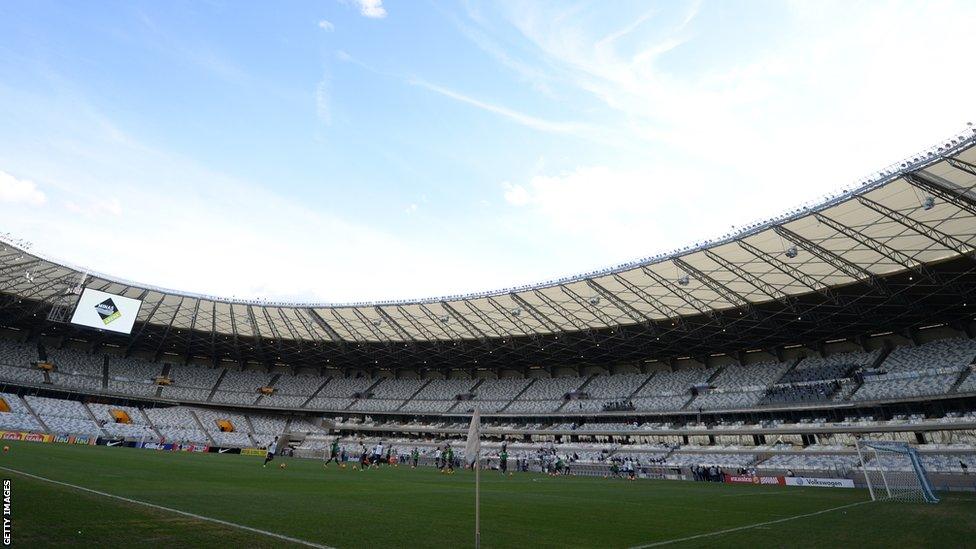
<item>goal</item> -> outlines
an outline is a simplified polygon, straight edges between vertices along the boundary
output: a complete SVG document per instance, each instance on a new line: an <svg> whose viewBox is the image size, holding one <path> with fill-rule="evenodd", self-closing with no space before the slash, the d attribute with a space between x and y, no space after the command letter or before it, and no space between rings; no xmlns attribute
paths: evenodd
<svg viewBox="0 0 976 549"><path fill-rule="evenodd" d="M869 492L873 501L896 501L938 503L939 499L935 495L917 451L905 443L856 439L856 447Z"/></svg>

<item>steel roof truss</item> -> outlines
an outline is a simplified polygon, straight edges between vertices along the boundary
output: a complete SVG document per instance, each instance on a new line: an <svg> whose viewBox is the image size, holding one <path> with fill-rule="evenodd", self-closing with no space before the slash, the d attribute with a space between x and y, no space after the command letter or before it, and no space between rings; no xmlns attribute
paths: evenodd
<svg viewBox="0 0 976 549"><path fill-rule="evenodd" d="M601 285L592 279L586 279L586 283L596 292L609 301L613 303L633 320L638 323L647 325L653 332L654 328L652 319Z"/></svg>
<svg viewBox="0 0 976 549"><path fill-rule="evenodd" d="M742 296L716 280L699 269L691 265L679 257L675 257L672 261L678 268L691 275L714 292L719 295L730 304L751 310L750 302Z"/></svg>
<svg viewBox="0 0 976 549"><path fill-rule="evenodd" d="M967 255L963 250L969 246L966 243L929 226L919 222L900 212L889 208L870 199L862 195L855 197L862 204L893 221L912 230L921 235L961 255Z"/></svg>
<svg viewBox="0 0 976 549"><path fill-rule="evenodd" d="M912 185L937 197L967 212L971 215L976 215L976 201L963 191L952 189L938 182L930 176L919 172L905 174L904 178Z"/></svg>
<svg viewBox="0 0 976 549"><path fill-rule="evenodd" d="M562 330L562 328L548 317L531 304L516 293L514 292L508 295L531 315L541 324L554 332L558 332Z"/></svg>

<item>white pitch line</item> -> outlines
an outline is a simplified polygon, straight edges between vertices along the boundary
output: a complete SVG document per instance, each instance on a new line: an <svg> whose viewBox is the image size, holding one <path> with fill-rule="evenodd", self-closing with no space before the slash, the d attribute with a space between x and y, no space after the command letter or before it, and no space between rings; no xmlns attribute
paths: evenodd
<svg viewBox="0 0 976 549"><path fill-rule="evenodd" d="M53 484L69 487L74 489L133 504L140 505L197 519L247 531L298 544L319 549L336 549L329 546L247 526L223 520L205 516L155 504L112 494L40 476L0 465L0 469L34 479Z"/></svg>
<svg viewBox="0 0 976 549"><path fill-rule="evenodd" d="M804 514L763 522L712 532L705 533L686 537L667 540L632 547L629 549L642 549L684 542L708 537L712 537L729 533L776 524L798 519L815 516L861 505L872 502L869 500L858 502L841 506Z"/></svg>

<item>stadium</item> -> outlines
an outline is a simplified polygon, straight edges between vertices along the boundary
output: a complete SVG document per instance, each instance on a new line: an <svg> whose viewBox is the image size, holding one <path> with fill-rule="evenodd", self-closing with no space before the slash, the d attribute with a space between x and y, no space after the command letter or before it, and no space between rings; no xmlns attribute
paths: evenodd
<svg viewBox="0 0 976 549"><path fill-rule="evenodd" d="M693 247L600 271L526 287L415 301L341 304L248 302L149 287L60 262L9 240L2 248L2 425L9 449L4 468L104 488L107 492L321 544L358 545L364 532L341 534L324 518L319 529L267 525L247 514L248 501L267 499L240 485L224 506L188 503L206 477L232 474L249 462L255 474L267 448L275 444L286 480L273 490L286 500L275 509L301 514L303 484L325 482L344 505L355 503L344 490L372 492L371 479L347 478L380 447L383 462L443 469L441 448L454 445L460 462L473 410L482 415L481 469L498 470L502 450L519 476L547 472L545 490L565 490L584 501L626 473L649 487L613 486L630 504L643 505L641 498L697 498L705 493L683 493L681 478L724 482L714 492L742 489L725 483L785 485L748 487L741 495L783 495L781 505L801 515L857 504L872 477L881 500L936 501L950 513L971 513L972 498L948 495L976 490L976 425L973 243L976 238L976 132L970 130L879 172L875 178L824 201ZM528 535L500 504L531 504L533 490L502 477L488 485L486 506L513 531L492 540L502 547ZM84 309L109 299L118 313L98 317L105 326L129 320L129 331L87 328ZM409 470L376 473L378 490L403 492ZM455 477L446 499L460 516L470 516L469 501L452 499L472 487ZM33 490L66 503L86 495L39 482ZM174 475L175 496L154 497L159 481L147 468ZM917 510L912 504L890 504L882 513L906 521ZM943 541L961 544L972 528L971 514ZM467 532L447 522L442 533L450 544L464 544ZM864 507L857 518L905 534ZM331 457L333 467L346 478L321 477L322 461ZM244 532L233 532L257 544L287 541ZM421 544L396 524L391 538ZM733 532L738 522L723 516L715 530ZM792 480L853 488L793 487ZM151 534L127 527L118 540ZM70 474L61 467L79 461L89 465ZM118 521L112 500L102 514ZM393 515L407 520L424 506ZM911 452L886 454L884 443ZM62 536L76 529L69 513ZM756 509L754 519L774 517ZM574 544L556 536L553 545Z"/></svg>
<svg viewBox="0 0 976 549"><path fill-rule="evenodd" d="M191 191L150 206L166 223L133 223L82 174L65 190L39 174L40 185L1 170L46 173L43 163L17 162L21 140L52 164L98 160L113 168L97 176L125 181L130 154L152 156L164 173L181 160L138 141L78 97L67 78L1 37L10 29L0 20L0 48L45 69L71 111L93 114L81 141L71 142L72 123L52 100L35 113L25 92L8 112L15 72L0 55L0 116L10 115L13 140L0 125L0 231L0 292L0 433L4 545L127 547L516 547L974 547L976 538L976 128L973 124L840 189L780 212L757 202L747 213L758 220L669 251L601 269L530 284L421 298L332 302L278 291L273 298L237 297L228 278L224 294L143 282L132 276L158 249L180 251L145 268L210 276L207 260L236 266L242 278L281 273L268 287L289 287L309 263L277 260L289 249L310 256L330 248L312 232L296 235L297 246L248 240L249 233L209 236L207 221L173 211L194 201ZM336 98L343 63L385 83L404 78L407 89L485 112L536 133L588 135L585 148L601 148L610 138L585 124L555 122L472 98L418 77L371 66L365 54L336 49L311 98L260 85L196 41L165 34L160 12L135 15L155 54L143 52L139 41L91 56L114 60L131 46L140 55L173 57L232 82L242 97L260 87L260 102L314 101L322 135L333 131L356 147L382 133ZM190 90L173 111L161 106L154 125L176 117L180 144L216 158L252 139L287 122L276 110L274 123L249 129L228 118L220 145L207 149L209 118L192 122ZM803 171L844 182L848 165L796 137L805 165L780 163L771 149L734 157L731 164L766 167L787 187L801 185ZM458 32L547 99L566 94L489 40L487 15L468 6ZM311 27L330 38L358 24L392 23L394 8L376 0L340 1ZM422 174L424 127L444 122L427 112L398 149L348 164L406 165ZM380 295L427 268L390 250L376 249L383 271L368 279ZM292 212L261 195L268 211L230 210L261 233ZM607 49L654 19L649 12L591 45L602 65ZM503 165L473 137L476 152L450 150L483 172ZM700 156L721 158L735 143L703 135L693 143ZM612 200L641 202L646 195L615 196L611 185L586 194L596 210ZM349 185L365 216L385 200L375 189ZM607 104L627 103L598 84L604 73L591 68L580 88L607 94ZM578 233L562 228L574 259L597 254ZM118 272L98 267L107 255L132 254L130 271ZM496 131L445 110L444 119L476 134ZM253 188L233 183L214 195L230 204ZM516 23L522 35L532 35L530 7L521 6ZM867 130L848 140L867 151L881 139ZM277 160L270 169L286 180L302 171ZM54 120L53 134L30 137L29 126ZM209 108L237 97L203 89ZM410 33L403 50L422 58L421 38ZM667 203L641 213L673 223ZM431 253L459 263L463 256L446 244ZM358 273L354 260L338 256L328 265ZM695 5L679 29L715 7ZM98 138L94 127L112 138L107 154L95 147ZM107 84L98 90L123 110L126 94L112 95ZM93 33L118 38L128 31L94 25ZM692 185L666 180L651 196ZM136 203L136 183L113 183ZM545 19L555 28L581 7ZM150 164L132 162L139 177L152 177ZM504 144L534 152L534 138ZM541 66L556 65L554 39ZM147 95L151 74L130 88ZM334 283L331 271L302 274ZM376 89L359 83L353 93L367 97ZM710 215L704 207L684 214L688 219ZM160 80L178 78L159 62ZM353 237L330 224L335 241ZM523 206L532 200L512 194L508 203ZM243 241L249 263L239 260L237 241ZM116 17L102 12L90 21L100 24ZM76 194L95 197L87 211ZM531 230L520 226L516 234L532 242ZM695 234L683 221L673 232ZM301 41L298 33L274 42Z"/></svg>

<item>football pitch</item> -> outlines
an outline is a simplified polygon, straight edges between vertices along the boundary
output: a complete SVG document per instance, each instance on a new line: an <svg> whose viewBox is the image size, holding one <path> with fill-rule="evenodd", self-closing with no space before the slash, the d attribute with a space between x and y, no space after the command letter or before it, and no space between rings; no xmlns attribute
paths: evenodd
<svg viewBox="0 0 976 549"><path fill-rule="evenodd" d="M278 458L265 469L260 457L162 452L137 449L9 442L10 451L0 455L2 478L10 479L13 546L58 546L191 547L198 546L439 547L473 546L474 474L465 470L446 476L433 469L387 468L365 471L322 466L320 461ZM670 547L734 546L791 547L953 547L976 546L976 498L971 494L944 494L941 504L864 503L868 495L862 490L714 484L685 482L566 477L555 478L525 473L507 477L483 471L480 494L483 547L633 547L665 544Z"/></svg>

